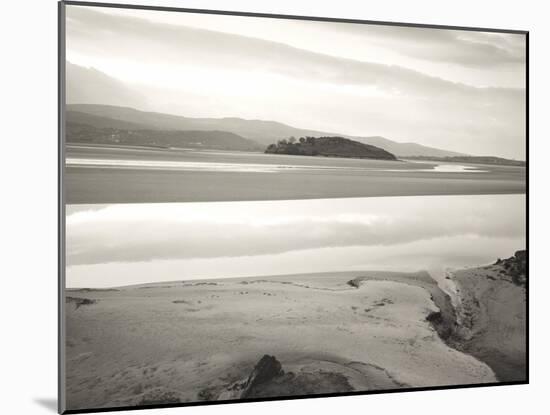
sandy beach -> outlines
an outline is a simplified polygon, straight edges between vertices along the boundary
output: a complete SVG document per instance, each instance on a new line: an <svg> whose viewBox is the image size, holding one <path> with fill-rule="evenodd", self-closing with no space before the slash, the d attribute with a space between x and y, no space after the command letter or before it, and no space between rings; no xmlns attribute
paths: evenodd
<svg viewBox="0 0 550 415"><path fill-rule="evenodd" d="M482 358L457 350L442 339L437 324L450 326L455 318L451 297L442 291L428 273L362 272L344 272L253 278L242 278L149 284L101 290L83 289L67 290L67 361L68 407L72 409L227 399L375 390L494 382L498 380L493 369ZM282 367L282 371L245 394L239 389L264 355L274 356Z"/></svg>

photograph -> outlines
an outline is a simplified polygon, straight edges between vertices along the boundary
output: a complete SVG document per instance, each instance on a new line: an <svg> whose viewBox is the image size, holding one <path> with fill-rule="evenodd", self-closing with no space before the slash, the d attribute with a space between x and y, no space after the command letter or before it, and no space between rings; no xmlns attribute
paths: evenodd
<svg viewBox="0 0 550 415"><path fill-rule="evenodd" d="M200 10L174 10L68 2L60 4L60 55L61 107L60 168L62 205L60 295L60 407L62 412L168 406L528 383L528 236L527 32Z"/></svg>

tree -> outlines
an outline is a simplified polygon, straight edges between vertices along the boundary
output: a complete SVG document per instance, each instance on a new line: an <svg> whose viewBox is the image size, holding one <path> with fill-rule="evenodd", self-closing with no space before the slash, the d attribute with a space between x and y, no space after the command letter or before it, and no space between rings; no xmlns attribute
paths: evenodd
<svg viewBox="0 0 550 415"><path fill-rule="evenodd" d="M301 144L305 143L306 139L304 137L300 137L299 140L299 141Z"/></svg>
<svg viewBox="0 0 550 415"><path fill-rule="evenodd" d="M296 138L293 136L291 136L288 141L290 144L294 144L296 142Z"/></svg>

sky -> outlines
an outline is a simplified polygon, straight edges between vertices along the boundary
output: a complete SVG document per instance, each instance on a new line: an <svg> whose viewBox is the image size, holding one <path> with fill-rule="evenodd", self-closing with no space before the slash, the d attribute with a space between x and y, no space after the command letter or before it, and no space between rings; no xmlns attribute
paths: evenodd
<svg viewBox="0 0 550 415"><path fill-rule="evenodd" d="M279 121L296 127L359 136L379 135L400 142L411 142L476 155L492 155L525 160L525 39L524 35L342 23L89 7L67 6L67 59L77 70L68 71L68 103L97 103L132 106L139 109L196 117L234 117Z"/></svg>
<svg viewBox="0 0 550 415"><path fill-rule="evenodd" d="M66 237L67 287L108 287L167 281L337 271L370 270L412 271L425 270L440 272L443 268L483 265L511 256L516 250L525 248L525 195L483 195L479 196L450 196L359 198L248 202L81 205L67 206Z"/></svg>

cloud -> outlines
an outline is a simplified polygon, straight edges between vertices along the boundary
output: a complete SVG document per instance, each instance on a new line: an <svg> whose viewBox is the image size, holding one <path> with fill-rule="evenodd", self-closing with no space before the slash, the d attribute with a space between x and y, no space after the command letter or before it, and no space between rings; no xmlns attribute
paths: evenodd
<svg viewBox="0 0 550 415"><path fill-rule="evenodd" d="M420 28L397 26L369 25L358 24L332 24L330 30L351 34L362 38L367 42L390 48L404 55L430 61L444 62L469 67L485 67L494 68L500 65L525 65L525 36L520 34L511 34L480 32L459 30Z"/></svg>
<svg viewBox="0 0 550 415"><path fill-rule="evenodd" d="M99 12L75 5L67 11L68 58L96 67L110 75L135 83L148 98L148 104L140 109L169 112L190 116L229 116L274 120L309 129L334 131L352 135L385 135L398 141L411 141L465 153L525 158L525 91L520 88L477 87L431 75L396 64L387 64L340 57L294 47L284 43L216 31L150 21L135 17ZM477 67L521 62L523 48L520 41L482 33L392 28L391 32L381 34L381 26L359 25L339 25L345 30L359 31L362 36L391 50L440 61L451 61ZM335 30L331 24L327 30Z"/></svg>
<svg viewBox="0 0 550 415"><path fill-rule="evenodd" d="M147 106L147 100L143 95L138 93L123 83L93 68L86 68L67 62L66 67L66 73L67 79L66 90L67 94L66 99L67 103L71 104L76 103L101 104L109 103L111 105L141 107Z"/></svg>
<svg viewBox="0 0 550 415"><path fill-rule="evenodd" d="M291 47L283 43L195 28L155 23L133 17L124 17L102 13L76 6L69 14L68 36L79 50L98 53L109 53L112 57L130 55L134 61L145 63L156 61L166 63L191 65L198 64L253 71L267 71L294 78L347 85L371 85L387 91L433 97L449 94L478 94L482 98L487 95L496 94L501 97L514 97L522 92L514 89L488 88L475 88L428 75L395 65L387 65L340 58ZM444 40L457 40L450 33L442 31L427 33L420 31L418 43L429 50L431 44L441 45L449 53L460 54L460 50L454 48ZM400 31L391 38L401 40L411 36L407 28L396 28ZM497 48L488 44L480 44L479 48ZM488 59L490 55L479 53Z"/></svg>

